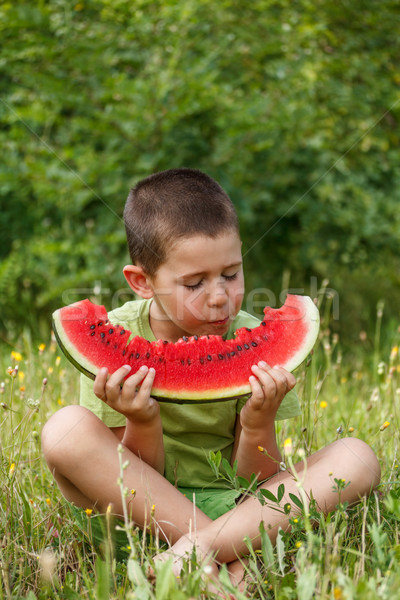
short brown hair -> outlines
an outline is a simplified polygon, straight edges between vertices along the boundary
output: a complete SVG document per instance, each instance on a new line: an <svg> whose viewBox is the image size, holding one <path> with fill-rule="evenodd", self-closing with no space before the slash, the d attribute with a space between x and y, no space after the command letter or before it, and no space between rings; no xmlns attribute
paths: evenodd
<svg viewBox="0 0 400 600"><path fill-rule="evenodd" d="M198 234L217 238L221 233L231 230L239 231L238 218L233 204L228 195L214 179L199 170L186 168L177 168L153 174L139 182L129 193L124 210L124 220L129 251L132 263L140 266L152 277L167 258L167 251L177 239Z"/></svg>

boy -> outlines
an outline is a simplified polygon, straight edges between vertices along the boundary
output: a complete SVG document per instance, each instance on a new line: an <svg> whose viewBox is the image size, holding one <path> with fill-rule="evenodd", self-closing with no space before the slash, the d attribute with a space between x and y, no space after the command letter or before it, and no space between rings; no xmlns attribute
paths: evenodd
<svg viewBox="0 0 400 600"><path fill-rule="evenodd" d="M151 397L154 370L144 367L124 380L131 367L125 365L111 375L101 368L94 383L83 377L80 406L68 406L57 412L43 428L43 446L45 457L64 496L76 505L105 512L110 503L117 514L122 515L122 503L118 486L119 468L117 448L121 441L125 448L124 459L130 462L124 473L124 484L136 494L128 501L131 518L142 528L148 524L173 546L160 560L171 553L178 558L175 569L178 574L180 567L179 557L184 556L196 545L198 556L209 557L215 573L217 563L227 563L233 580L241 579L242 565L238 559L246 550L244 538L249 537L256 549L259 545L258 529L261 520L273 540L279 527L288 528L288 517L250 497L236 504L238 493L225 487L223 482L215 480L207 460L209 451L220 451L229 461L238 461L238 474L248 479L255 472L261 485L274 493L282 482L285 487L285 502L298 488L288 472L279 472L281 458L275 435L274 420L299 415L294 376L281 368L272 368L261 362L253 366L250 378L251 397L246 401L233 400L202 405L180 405L158 402ZM231 337L239 326L258 326L258 320L240 310L244 293L241 247L237 217L231 201L219 185L204 173L190 169L174 169L152 175L137 184L128 197L124 213L125 226L132 263L123 269L129 287L144 300L130 302L110 314L110 321L121 323L135 333L150 340L162 339L174 343L182 336L213 334ZM305 473L304 487L323 512L333 510L338 502L338 495L332 489L333 477L342 478L351 483L341 492L341 501L355 502L379 484L380 470L375 455L363 441L351 438L339 440L307 459L307 470L300 463L296 468L299 473Z"/></svg>

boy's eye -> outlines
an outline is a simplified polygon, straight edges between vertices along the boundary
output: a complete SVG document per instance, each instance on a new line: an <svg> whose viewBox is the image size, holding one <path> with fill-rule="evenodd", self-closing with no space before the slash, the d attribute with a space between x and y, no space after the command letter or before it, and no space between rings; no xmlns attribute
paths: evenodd
<svg viewBox="0 0 400 600"><path fill-rule="evenodd" d="M238 276L238 272L239 274L238 270L237 272L231 275L223 275L224 279L228 280L229 281L235 280Z"/></svg>
<svg viewBox="0 0 400 600"><path fill-rule="evenodd" d="M203 282L203 279L198 282L199 283L188 285L190 284L185 284L185 288L189 289L190 290L194 290L198 289L202 286Z"/></svg>
<svg viewBox="0 0 400 600"><path fill-rule="evenodd" d="M194 290L198 289L203 285L204 279L201 279L198 283L194 284L185 284L185 288L189 289L190 290ZM222 276L225 280L229 281L233 281L234 280L238 277L239 271L231 275L226 275L222 274Z"/></svg>

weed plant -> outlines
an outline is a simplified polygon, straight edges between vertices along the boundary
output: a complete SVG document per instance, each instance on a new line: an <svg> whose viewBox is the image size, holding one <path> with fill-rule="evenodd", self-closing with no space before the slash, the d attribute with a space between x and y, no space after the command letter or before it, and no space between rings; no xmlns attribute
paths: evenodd
<svg viewBox="0 0 400 600"><path fill-rule="evenodd" d="M319 342L312 357L297 372L299 393L303 409L303 417L278 424L278 431L288 466L341 436L356 436L368 442L378 455L382 469L382 483L375 493L353 508L340 502L340 489L348 483L339 479L331 482L338 492L338 509L327 516L319 514L312 502L306 510L300 496L292 499L298 510L291 516L289 506L282 504L283 489L275 497L269 494L260 495L260 501L275 504L277 509L289 513L291 532L280 532L274 547L261 525L262 548L253 552L249 543L249 560L246 568L251 598L272 599L367 599L397 597L400 586L400 555L399 416L397 407L400 395L399 331L395 328L391 333L391 343L382 348L380 340L380 317L378 313L376 337L370 343L361 332L360 345L364 350L350 359L343 360L339 340L323 321ZM125 529L128 539L124 560L116 555L109 539L116 522L107 514L103 544L99 548L91 534L91 526L97 517L90 510L82 511L83 520L78 521L58 490L42 458L39 434L45 421L60 407L78 401L78 373L64 360L52 338L37 346L26 335L12 348L3 344L0 359L0 495L0 599L94 599L183 600L217 597L205 589L206 567L198 565L194 556L186 563L179 579L173 576L170 561L158 566L150 579L146 574L159 540L140 535L127 518L119 526ZM210 457L210 465L234 486L256 494L256 486L237 478L234 470L214 455ZM238 600L245 597L231 587L226 571L221 569L220 588L223 594L233 593ZM121 495L127 495L123 481L124 457L121 451Z"/></svg>

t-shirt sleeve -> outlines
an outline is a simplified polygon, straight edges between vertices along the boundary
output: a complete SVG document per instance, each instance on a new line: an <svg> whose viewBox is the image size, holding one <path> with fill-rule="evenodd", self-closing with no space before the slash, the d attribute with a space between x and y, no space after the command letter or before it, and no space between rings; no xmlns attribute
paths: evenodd
<svg viewBox="0 0 400 600"><path fill-rule="evenodd" d="M124 426L126 421L124 416L111 408L106 404L96 397L93 391L93 380L81 374L80 381L80 405L81 405L87 408L97 416L109 427L117 427Z"/></svg>
<svg viewBox="0 0 400 600"><path fill-rule="evenodd" d="M296 391L297 390L293 389L287 393L282 402L278 410L276 415L275 420L283 420L301 415L301 410L298 396ZM247 397L238 401L237 412L239 413L242 409L247 400Z"/></svg>

